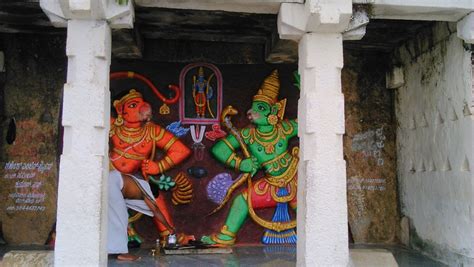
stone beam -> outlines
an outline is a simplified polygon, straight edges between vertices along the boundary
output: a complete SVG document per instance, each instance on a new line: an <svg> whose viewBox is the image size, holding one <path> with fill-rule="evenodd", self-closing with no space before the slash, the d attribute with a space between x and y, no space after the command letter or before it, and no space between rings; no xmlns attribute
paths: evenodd
<svg viewBox="0 0 474 267"><path fill-rule="evenodd" d="M449 21L456 22L474 10L474 0L458 0L454 1L450 0L353 0L353 4L369 4L372 8L371 17L378 19L391 19L414 20L445 21Z"/></svg>
<svg viewBox="0 0 474 267"><path fill-rule="evenodd" d="M466 16L457 23L457 34L459 38L464 40L465 42L470 44L474 44L474 12L471 12L470 14Z"/></svg>
<svg viewBox="0 0 474 267"><path fill-rule="evenodd" d="M133 28L134 14L133 4L131 0L125 5L120 5L114 0L45 0L40 0L40 5L43 11L48 17L53 25L56 27L67 27L67 21L72 19L81 20L104 20L108 22L111 28L117 29L124 28Z"/></svg>
<svg viewBox="0 0 474 267"><path fill-rule="evenodd" d="M277 30L275 29L269 38L267 38L265 45L265 62L268 63L273 64L292 63L296 63L298 60L298 42L291 40L286 40L280 39Z"/></svg>
<svg viewBox="0 0 474 267"><path fill-rule="evenodd" d="M165 8L180 9L209 10L233 12L268 14L277 14L281 3L304 3L304 0L211 0L189 1L163 0L159 1L153 0L134 0L136 6Z"/></svg>
<svg viewBox="0 0 474 267"><path fill-rule="evenodd" d="M112 54L114 58L142 58L143 45L143 41L141 35L136 28L132 29L116 29L112 31L112 41L113 39L112 48Z"/></svg>
<svg viewBox="0 0 474 267"><path fill-rule="evenodd" d="M369 18L368 14L366 10L358 10L354 12L353 11L353 15L347 28L343 33L343 39L346 40L361 40L364 36L366 32L366 26L369 22Z"/></svg>
<svg viewBox="0 0 474 267"><path fill-rule="evenodd" d="M296 63L298 60L298 42L291 40L286 40L278 39L270 44L270 42L266 44L266 50L267 50L265 58L265 63L276 64L281 64Z"/></svg>

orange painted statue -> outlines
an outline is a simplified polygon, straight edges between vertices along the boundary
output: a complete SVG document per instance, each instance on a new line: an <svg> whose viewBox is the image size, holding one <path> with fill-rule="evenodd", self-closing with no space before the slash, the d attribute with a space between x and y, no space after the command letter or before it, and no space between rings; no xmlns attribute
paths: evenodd
<svg viewBox="0 0 474 267"><path fill-rule="evenodd" d="M136 256L128 254L127 244L128 240L127 234L128 216L127 207L153 218L162 238L166 238L171 233L175 232L173 222L162 194L155 198L148 183L149 175L155 175L160 174L172 168L187 158L191 152L179 139L162 127L152 122L152 111L151 107L136 90L132 89L129 93L113 103L117 113L117 118L111 118L110 142L111 146L110 153L110 161L113 168L110 172L109 181L108 250L108 254L119 254L118 260L136 260ZM157 148L165 154L158 160L154 160Z"/></svg>

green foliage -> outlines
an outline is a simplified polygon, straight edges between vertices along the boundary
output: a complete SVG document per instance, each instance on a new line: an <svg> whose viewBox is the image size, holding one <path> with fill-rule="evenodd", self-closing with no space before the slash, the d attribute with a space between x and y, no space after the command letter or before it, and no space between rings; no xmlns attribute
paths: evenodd
<svg viewBox="0 0 474 267"><path fill-rule="evenodd" d="M159 187L160 190L168 191L170 189L175 186L175 182L173 181L172 180L170 176L165 176L163 173L158 180L155 178L151 176L150 177L150 181L152 182Z"/></svg>
<svg viewBox="0 0 474 267"><path fill-rule="evenodd" d="M298 89L299 91L300 89L300 73L299 75L298 71L294 71L293 74L295 82L294 84Z"/></svg>

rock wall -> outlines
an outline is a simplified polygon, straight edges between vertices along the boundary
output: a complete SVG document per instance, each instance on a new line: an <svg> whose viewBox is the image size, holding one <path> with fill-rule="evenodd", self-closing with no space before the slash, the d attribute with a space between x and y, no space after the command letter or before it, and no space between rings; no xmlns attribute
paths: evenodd
<svg viewBox="0 0 474 267"><path fill-rule="evenodd" d="M44 37L10 35L1 37L7 62L4 89L5 100L0 145L1 220L6 241L11 244L44 244L55 221L56 207L58 157L61 148L60 119L60 108L62 96L62 86L65 80L66 63L64 40L60 37ZM344 155L347 162L349 222L353 240L358 243L383 243L396 241L398 218L395 166L396 159L393 96L393 91L385 89L386 54L345 51L345 66L342 72L342 84L345 100L346 134L344 138ZM224 105L236 105L242 111L248 109L253 95L263 79L272 69L277 68L281 71L282 86L281 97L289 97L286 118L295 118L298 92L293 85L292 71L296 69L296 65L223 65L219 66L224 76ZM191 178L196 187L196 197L191 205L175 207L172 212L179 228L199 235L218 230L227 213L227 209L212 217L204 216L214 205L207 200L203 191L207 180L220 171L230 171L214 162L209 154L205 161L198 164L191 158L179 170L186 170L188 166L205 164L210 171L207 177L200 180ZM161 90L171 83L178 83L179 72L185 64L181 63L159 63L148 61L116 59L112 65L112 71L133 70L149 76ZM241 243L259 243L262 229L249 221L242 229ZM177 105L171 105L171 116L158 116L158 110L162 103L146 90L146 99L152 99L158 123L165 125L177 120ZM144 218L136 225L138 232L151 242L158 236L150 219ZM116 81L111 85L113 97L118 91L143 86L140 82L130 81ZM16 127L15 140L11 145L5 141L12 136L9 125L13 120ZM245 113L241 113L236 122L239 128L246 124ZM270 218L273 213L269 209L263 215ZM185 140L188 145L193 145L189 135ZM205 144L208 148L213 144L205 139ZM169 174L175 175L178 170ZM189 224L190 220L197 223Z"/></svg>
<svg viewBox="0 0 474 267"><path fill-rule="evenodd" d="M437 23L435 27L420 33L412 40L400 47L395 56L395 61L404 65L405 85L398 89L396 105L397 125L398 178L402 213L411 220L410 245L452 265L470 266L474 264L474 235L472 206L473 202L473 179L472 175L473 153L473 130L471 105L472 101L471 53L464 48L462 40L456 37L456 24Z"/></svg>
<svg viewBox="0 0 474 267"><path fill-rule="evenodd" d="M4 118L1 129L2 146L0 150L0 218L4 237L8 244L44 244L55 223L58 167L58 153L60 145L59 113L60 109L62 86L65 80L65 56L64 42L62 38L46 36L37 37L29 35L4 35L3 38L6 67L4 90Z"/></svg>
<svg viewBox="0 0 474 267"><path fill-rule="evenodd" d="M347 192L349 225L354 243L395 243L399 222L398 202L397 195L395 132L394 101L394 91L385 88L385 74L389 58L388 54L373 52L345 51L345 64L342 74L342 82L345 99L345 117L346 133L344 137L344 155L347 165Z"/></svg>

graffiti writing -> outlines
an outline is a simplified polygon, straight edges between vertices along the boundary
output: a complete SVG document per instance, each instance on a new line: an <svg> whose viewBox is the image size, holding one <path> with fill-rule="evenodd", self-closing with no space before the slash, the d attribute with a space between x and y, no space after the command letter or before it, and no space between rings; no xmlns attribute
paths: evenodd
<svg viewBox="0 0 474 267"><path fill-rule="evenodd" d="M385 145L385 140L386 138L383 132L383 127L382 127L375 130L371 130L361 133L355 135L352 140L352 144L351 148L353 152L362 152L365 158L371 157L375 159L378 166L384 166L384 161L382 151Z"/></svg>
<svg viewBox="0 0 474 267"><path fill-rule="evenodd" d="M43 176L47 174L53 169L53 162L20 162L12 161L5 163L3 170L4 170L4 174L3 178L9 180L17 180L11 183L13 188L8 196L12 203L5 208L7 212L26 211L43 212L47 208L41 203L44 203L47 195L42 188L44 183Z"/></svg>
<svg viewBox="0 0 474 267"><path fill-rule="evenodd" d="M386 189L386 179L384 178L366 178L352 177L347 180L347 187L349 191L358 190L379 191L385 191Z"/></svg>

